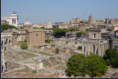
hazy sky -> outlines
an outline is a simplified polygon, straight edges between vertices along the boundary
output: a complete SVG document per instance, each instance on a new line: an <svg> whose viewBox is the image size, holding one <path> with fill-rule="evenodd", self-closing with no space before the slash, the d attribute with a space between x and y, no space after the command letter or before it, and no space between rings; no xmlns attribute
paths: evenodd
<svg viewBox="0 0 118 79"><path fill-rule="evenodd" d="M28 18L28 21L32 23L47 23L50 18L51 23L52 22L68 22L73 18L79 18L88 20L88 16L91 15L93 16L93 19L97 19L114 18L118 18L118 0L1 0L1 16L10 16L15 10L18 15L19 15L19 23L23 23L27 20L25 19ZM85 14L87 15L84 15Z"/></svg>

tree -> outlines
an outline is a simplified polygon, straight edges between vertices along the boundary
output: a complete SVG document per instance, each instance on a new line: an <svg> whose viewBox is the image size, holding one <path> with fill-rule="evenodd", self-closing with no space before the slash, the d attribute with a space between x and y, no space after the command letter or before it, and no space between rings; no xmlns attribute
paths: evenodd
<svg viewBox="0 0 118 79"><path fill-rule="evenodd" d="M1 25L1 27L2 32L5 30L12 29L13 29L13 28L17 30L19 28L14 27L16 26L5 24Z"/></svg>
<svg viewBox="0 0 118 79"><path fill-rule="evenodd" d="M43 27L39 28L45 30L45 28Z"/></svg>
<svg viewBox="0 0 118 79"><path fill-rule="evenodd" d="M67 62L67 71L68 69L67 73L70 75L79 76L84 76L85 75L84 68L85 70L84 66L84 62L85 56L82 54L74 54L76 55L72 55Z"/></svg>
<svg viewBox="0 0 118 79"><path fill-rule="evenodd" d="M117 50L113 49L108 49L105 51L105 55L103 57L106 62L106 64L109 65L108 63L110 62L110 66L111 64L112 66L113 67L117 67L118 69L118 54Z"/></svg>
<svg viewBox="0 0 118 79"><path fill-rule="evenodd" d="M107 66L110 66L111 64L111 63L110 59L107 59L106 62Z"/></svg>
<svg viewBox="0 0 118 79"><path fill-rule="evenodd" d="M81 32L77 32L76 35L79 36L86 35L86 33L82 31Z"/></svg>
<svg viewBox="0 0 118 79"><path fill-rule="evenodd" d="M81 50L82 50L82 46L78 46L78 49Z"/></svg>
<svg viewBox="0 0 118 79"><path fill-rule="evenodd" d="M67 30L71 32L71 36L72 35L72 31L80 31L76 28L70 28Z"/></svg>
<svg viewBox="0 0 118 79"><path fill-rule="evenodd" d="M82 54L76 54L71 56L67 62L67 71L68 69L67 73L70 75L79 76L85 76L85 74L89 74L92 78L95 76L102 76L105 72L106 74L107 68L106 64L104 60L101 56L100 56L96 54L93 53L91 54L90 55L86 57Z"/></svg>
<svg viewBox="0 0 118 79"><path fill-rule="evenodd" d="M88 64L89 68L88 67L89 73L87 74L91 75L92 79L94 76L102 76L105 72L106 74L107 68L107 66L103 58L100 56L96 54L93 53L88 56L89 60Z"/></svg>
<svg viewBox="0 0 118 79"><path fill-rule="evenodd" d="M84 30L87 32L90 30L88 29Z"/></svg>
<svg viewBox="0 0 118 79"><path fill-rule="evenodd" d="M65 29L54 28L51 30L55 31L53 32L53 36L57 37L61 38L59 37L66 36L66 34L67 30Z"/></svg>
<svg viewBox="0 0 118 79"><path fill-rule="evenodd" d="M22 43L20 47L22 48L20 49L27 49L27 44L26 43Z"/></svg>
<svg viewBox="0 0 118 79"><path fill-rule="evenodd" d="M20 27L20 29L24 29L24 27Z"/></svg>
<svg viewBox="0 0 118 79"><path fill-rule="evenodd" d="M70 34L67 34L67 36L70 36Z"/></svg>

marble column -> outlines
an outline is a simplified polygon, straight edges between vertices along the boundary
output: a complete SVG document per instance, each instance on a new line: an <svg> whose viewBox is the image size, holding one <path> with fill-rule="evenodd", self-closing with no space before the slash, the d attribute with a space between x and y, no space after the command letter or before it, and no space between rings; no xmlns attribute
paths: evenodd
<svg viewBox="0 0 118 79"><path fill-rule="evenodd" d="M97 46L95 43L95 55L96 53L97 48L96 50Z"/></svg>
<svg viewBox="0 0 118 79"><path fill-rule="evenodd" d="M90 55L90 44L88 42L88 55Z"/></svg>
<svg viewBox="0 0 118 79"><path fill-rule="evenodd" d="M92 54L93 52L93 44L91 44L92 48Z"/></svg>
<svg viewBox="0 0 118 79"><path fill-rule="evenodd" d="M84 55L84 42L82 42L82 52Z"/></svg>
<svg viewBox="0 0 118 79"><path fill-rule="evenodd" d="M4 51L5 53L4 48L5 38L3 41L3 50L2 54L3 64L3 72L4 74L5 67L4 56Z"/></svg>

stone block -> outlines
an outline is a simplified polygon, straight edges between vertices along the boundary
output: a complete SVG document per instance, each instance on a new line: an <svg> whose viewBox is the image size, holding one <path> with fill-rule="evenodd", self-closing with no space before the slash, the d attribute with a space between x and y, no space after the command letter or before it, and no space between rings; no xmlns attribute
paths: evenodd
<svg viewBox="0 0 118 79"><path fill-rule="evenodd" d="M74 75L71 75L71 78L74 78Z"/></svg>
<svg viewBox="0 0 118 79"><path fill-rule="evenodd" d="M89 78L89 75L87 74L85 74L85 78Z"/></svg>

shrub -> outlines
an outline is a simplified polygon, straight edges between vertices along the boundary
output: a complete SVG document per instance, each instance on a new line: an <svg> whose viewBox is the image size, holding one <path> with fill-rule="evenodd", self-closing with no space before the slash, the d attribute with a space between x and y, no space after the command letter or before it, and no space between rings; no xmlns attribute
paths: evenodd
<svg viewBox="0 0 118 79"><path fill-rule="evenodd" d="M44 42L49 43L54 40L51 39L44 40L46 41Z"/></svg>
<svg viewBox="0 0 118 79"><path fill-rule="evenodd" d="M20 49L27 49L27 45L28 44L22 43L20 47L22 48Z"/></svg>
<svg viewBox="0 0 118 79"><path fill-rule="evenodd" d="M82 46L78 46L78 49L81 50L82 50Z"/></svg>
<svg viewBox="0 0 118 79"><path fill-rule="evenodd" d="M66 41L66 44L68 44L68 41Z"/></svg>
<svg viewBox="0 0 118 79"><path fill-rule="evenodd" d="M24 42L27 42L25 39Z"/></svg>
<svg viewBox="0 0 118 79"><path fill-rule="evenodd" d="M56 49L56 53L58 54L59 53L59 49L57 47Z"/></svg>
<svg viewBox="0 0 118 79"><path fill-rule="evenodd" d="M37 71L35 70L33 70L32 73L37 73Z"/></svg>

